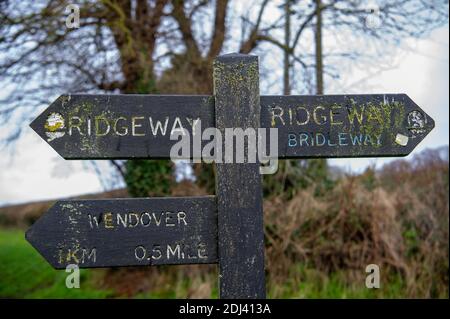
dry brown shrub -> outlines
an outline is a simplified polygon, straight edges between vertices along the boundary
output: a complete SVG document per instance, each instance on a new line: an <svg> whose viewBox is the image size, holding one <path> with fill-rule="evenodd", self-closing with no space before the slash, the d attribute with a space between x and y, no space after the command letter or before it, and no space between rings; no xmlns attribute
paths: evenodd
<svg viewBox="0 0 450 319"><path fill-rule="evenodd" d="M364 269L366 265L381 261L392 266L405 271L406 267L399 256L403 253L403 246L399 226L395 219L396 215L393 199L382 189L377 189L371 192L367 190L351 176L341 182L326 198L318 199L313 196L313 189L301 191L286 205L280 202L278 207L270 204L266 205L266 236L269 242L268 255L268 265L273 276L282 276L292 262L306 262L319 269L328 273L341 269Z"/></svg>
<svg viewBox="0 0 450 319"><path fill-rule="evenodd" d="M405 258L408 263L410 271L408 278L408 295L424 297L448 296L449 210L449 181L448 148L444 150L427 150L414 157L412 161L396 161L385 167L380 174L380 180L386 188L392 191L397 195L396 208L402 223L404 238L408 247Z"/></svg>
<svg viewBox="0 0 450 319"><path fill-rule="evenodd" d="M347 272L349 281L362 280L366 266L373 263L379 265L384 274L395 274L401 277L406 286L404 297L436 297L448 296L448 201L448 161L442 160L438 153L426 152L410 161L397 161L385 167L377 174L367 174L343 177L333 190L321 197L314 196L314 187L303 190L298 190L291 200L286 202L280 197L273 197L265 202L265 216L267 248L267 263L270 280L279 285L287 281L296 282L301 280L291 270L293 265L300 263L326 274L341 271Z"/></svg>

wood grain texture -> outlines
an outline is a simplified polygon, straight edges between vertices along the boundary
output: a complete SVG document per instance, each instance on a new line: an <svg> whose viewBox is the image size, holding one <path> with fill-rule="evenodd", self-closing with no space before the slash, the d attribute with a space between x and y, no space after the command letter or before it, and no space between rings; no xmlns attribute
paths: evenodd
<svg viewBox="0 0 450 319"><path fill-rule="evenodd" d="M126 266L143 266L150 265L217 263L217 217L215 196L205 196L203 197L188 197L94 200L81 200L59 201L26 232L26 238L43 257L56 269L64 268L69 264L76 264L82 268Z"/></svg>
<svg viewBox="0 0 450 319"><path fill-rule="evenodd" d="M259 163L246 163L228 163L216 164L217 171L216 178L216 189L218 217L219 281L221 298L265 298L264 245L261 176L259 172ZM216 126L224 135L225 128L258 128L260 120L258 58L254 56L235 54L219 56L214 63L214 82Z"/></svg>

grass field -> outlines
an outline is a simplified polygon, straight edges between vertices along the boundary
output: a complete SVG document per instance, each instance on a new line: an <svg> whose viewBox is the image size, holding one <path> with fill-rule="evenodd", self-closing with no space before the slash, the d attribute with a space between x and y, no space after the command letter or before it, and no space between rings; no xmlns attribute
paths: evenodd
<svg viewBox="0 0 450 319"><path fill-rule="evenodd" d="M7 298L103 298L113 295L110 291L103 290L96 288L95 275L96 270L80 270L80 281L82 284L80 289L67 289L65 285L65 279L68 274L63 271L54 270L24 239L24 232L21 230L0 230L0 297Z"/></svg>
<svg viewBox="0 0 450 319"><path fill-rule="evenodd" d="M114 289L105 288L102 283L107 275L105 271L100 269L88 270L81 270L80 275L81 289L69 289L65 287L66 272L59 270L55 270L25 241L23 230L11 229L0 229L0 298L103 298L126 297ZM341 275L337 274L326 276L313 270L299 266L291 271L298 273L292 277L308 279L300 283L295 282L273 283L268 284L268 297L288 298L393 298L405 295L401 292L404 288L400 280L394 280L381 289L366 289L363 282L349 285ZM199 285L194 278L174 276L164 273L166 283L148 291L135 294L132 298L186 298L192 286ZM211 275L206 280L211 288L205 297L216 298L218 294L215 281L215 276Z"/></svg>

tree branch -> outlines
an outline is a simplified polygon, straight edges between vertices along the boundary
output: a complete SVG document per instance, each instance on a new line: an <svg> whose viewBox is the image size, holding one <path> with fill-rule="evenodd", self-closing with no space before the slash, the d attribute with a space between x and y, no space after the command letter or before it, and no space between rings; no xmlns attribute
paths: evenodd
<svg viewBox="0 0 450 319"><path fill-rule="evenodd" d="M179 30L181 33L183 40L188 52L193 56L195 55L200 56L200 52L197 44L193 35L191 22L186 15L184 8L184 0L172 0L173 10L172 15L177 22L179 26Z"/></svg>
<svg viewBox="0 0 450 319"><path fill-rule="evenodd" d="M258 15L257 20L254 26L250 32L249 36L246 41L244 41L241 45L239 52L242 53L247 54L253 50L256 46L258 42L258 35L262 18L263 15L266 7L269 1L270 0L264 0L262 4L261 5Z"/></svg>
<svg viewBox="0 0 450 319"><path fill-rule="evenodd" d="M213 35L211 41L211 43L208 54L208 58L211 59L220 54L225 38L226 20L228 0L217 0L216 4L215 13L215 21L213 27Z"/></svg>

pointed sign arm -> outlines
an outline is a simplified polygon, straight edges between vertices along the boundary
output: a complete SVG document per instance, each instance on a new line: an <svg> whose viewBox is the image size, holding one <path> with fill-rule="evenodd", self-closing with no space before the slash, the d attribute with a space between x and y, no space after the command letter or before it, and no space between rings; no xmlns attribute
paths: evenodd
<svg viewBox="0 0 450 319"><path fill-rule="evenodd" d="M213 96L153 95L62 95L31 123L32 129L59 154L66 159L129 159L142 158L169 159L171 149L179 140L170 138L172 134L186 130L189 134L191 150L195 136L201 139L201 134L192 134L216 126L216 119ZM277 128L278 132L277 146L278 158L308 158L375 157L406 156L417 146L434 127L434 120L405 94L372 94L370 95L321 95L299 96L260 96L260 124L263 129ZM202 140L198 143L203 148L210 140ZM187 158L192 157L192 150Z"/></svg>
<svg viewBox="0 0 450 319"><path fill-rule="evenodd" d="M61 269L73 263L81 268L127 266L143 266L169 264L194 264L217 263L217 218L215 196L203 196L201 197L181 197L95 200L69 200L56 202L26 233L26 239L54 268Z"/></svg>

